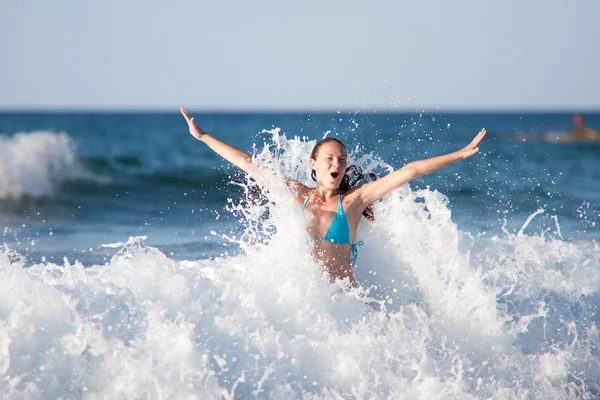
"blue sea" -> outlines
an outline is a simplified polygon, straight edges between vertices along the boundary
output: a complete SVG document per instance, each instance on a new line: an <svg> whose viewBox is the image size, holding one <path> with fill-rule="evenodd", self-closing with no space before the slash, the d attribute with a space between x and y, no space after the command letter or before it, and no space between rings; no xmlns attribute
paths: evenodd
<svg viewBox="0 0 600 400"><path fill-rule="evenodd" d="M0 283L0 399L586 399L600 396L600 144L578 143L556 144L535 140L545 135L565 133L572 129L571 113L434 113L350 112L206 113L190 111L203 129L253 155L255 162L275 171L272 191L264 191L190 135L183 117L176 110L166 112L0 112ZM291 177L310 185L309 153L317 140L332 135L346 142L351 162L382 176L411 161L455 151L466 145L483 126L488 132L477 155L405 185L375 204L375 222L361 221L357 239L364 241L354 270L360 288L348 291L320 276L321 266L312 259L304 221L277 177ZM586 125L600 131L600 113L584 113Z"/></svg>

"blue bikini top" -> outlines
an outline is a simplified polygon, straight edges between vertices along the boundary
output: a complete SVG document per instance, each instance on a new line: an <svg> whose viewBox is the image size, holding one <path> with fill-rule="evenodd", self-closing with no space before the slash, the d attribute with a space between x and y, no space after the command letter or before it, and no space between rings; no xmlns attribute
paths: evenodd
<svg viewBox="0 0 600 400"><path fill-rule="evenodd" d="M313 240L322 240L337 244L351 244L350 239L350 234L347 219L341 201L341 195L338 193L338 201L336 213L324 237L322 238L313 238ZM305 199L302 205L302 209L304 209L310 197L314 191Z"/></svg>
<svg viewBox="0 0 600 400"><path fill-rule="evenodd" d="M346 215L344 211L341 199L341 194L338 193L338 201L336 213L324 237L323 238L317 237L312 240L321 240L330 242L336 244L350 244L352 247L351 265L355 263L357 256L357 246L363 245L363 242L352 243L350 240L350 232ZM316 189L314 189L304 201L301 207L304 210L309 199Z"/></svg>

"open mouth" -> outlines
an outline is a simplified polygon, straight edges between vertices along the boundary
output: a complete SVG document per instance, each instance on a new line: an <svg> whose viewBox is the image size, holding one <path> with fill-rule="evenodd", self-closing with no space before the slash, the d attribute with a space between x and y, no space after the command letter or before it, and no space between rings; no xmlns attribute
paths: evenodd
<svg viewBox="0 0 600 400"><path fill-rule="evenodd" d="M339 175L339 174L338 172L332 172L331 175L334 179L337 179Z"/></svg>

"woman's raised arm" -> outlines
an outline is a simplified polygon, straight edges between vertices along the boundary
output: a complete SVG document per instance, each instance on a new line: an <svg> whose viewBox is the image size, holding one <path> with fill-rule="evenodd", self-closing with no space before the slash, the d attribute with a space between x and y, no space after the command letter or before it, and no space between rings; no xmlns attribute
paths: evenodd
<svg viewBox="0 0 600 400"><path fill-rule="evenodd" d="M470 157L479 151L479 144L485 135L487 130L482 129L475 137L470 144L458 151L444 155L427 159L412 162L378 180L364 184L359 188L361 201L365 207L382 198L393 190L398 188L411 180L438 170L460 160Z"/></svg>
<svg viewBox="0 0 600 400"><path fill-rule="evenodd" d="M252 157L248 154L214 137L200 129L192 116L191 118L183 106L180 110L188 125L190 134L199 140L203 142L216 153L224 159L243 170L246 173L257 180L260 184L268 189L270 188L266 179L264 179L266 173L265 169L254 166L252 162ZM302 194L306 187L299 182L292 179L284 178L285 182L295 198Z"/></svg>
<svg viewBox="0 0 600 400"><path fill-rule="evenodd" d="M180 110L188 125L190 134L198 140L203 142L216 153L223 158L241 169L248 174L254 175L257 171L252 164L252 157L246 153L228 144L223 142L200 129L192 116L191 118L183 106Z"/></svg>

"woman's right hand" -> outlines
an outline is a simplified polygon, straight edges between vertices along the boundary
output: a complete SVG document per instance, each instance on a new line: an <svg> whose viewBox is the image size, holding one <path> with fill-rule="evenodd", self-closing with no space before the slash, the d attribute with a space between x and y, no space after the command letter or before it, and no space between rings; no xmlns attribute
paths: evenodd
<svg viewBox="0 0 600 400"><path fill-rule="evenodd" d="M195 122L193 117L190 117L184 107L181 107L180 110L186 121L188 125L190 134L196 138L197 139L201 141L203 140L203 137L206 133L199 128Z"/></svg>

